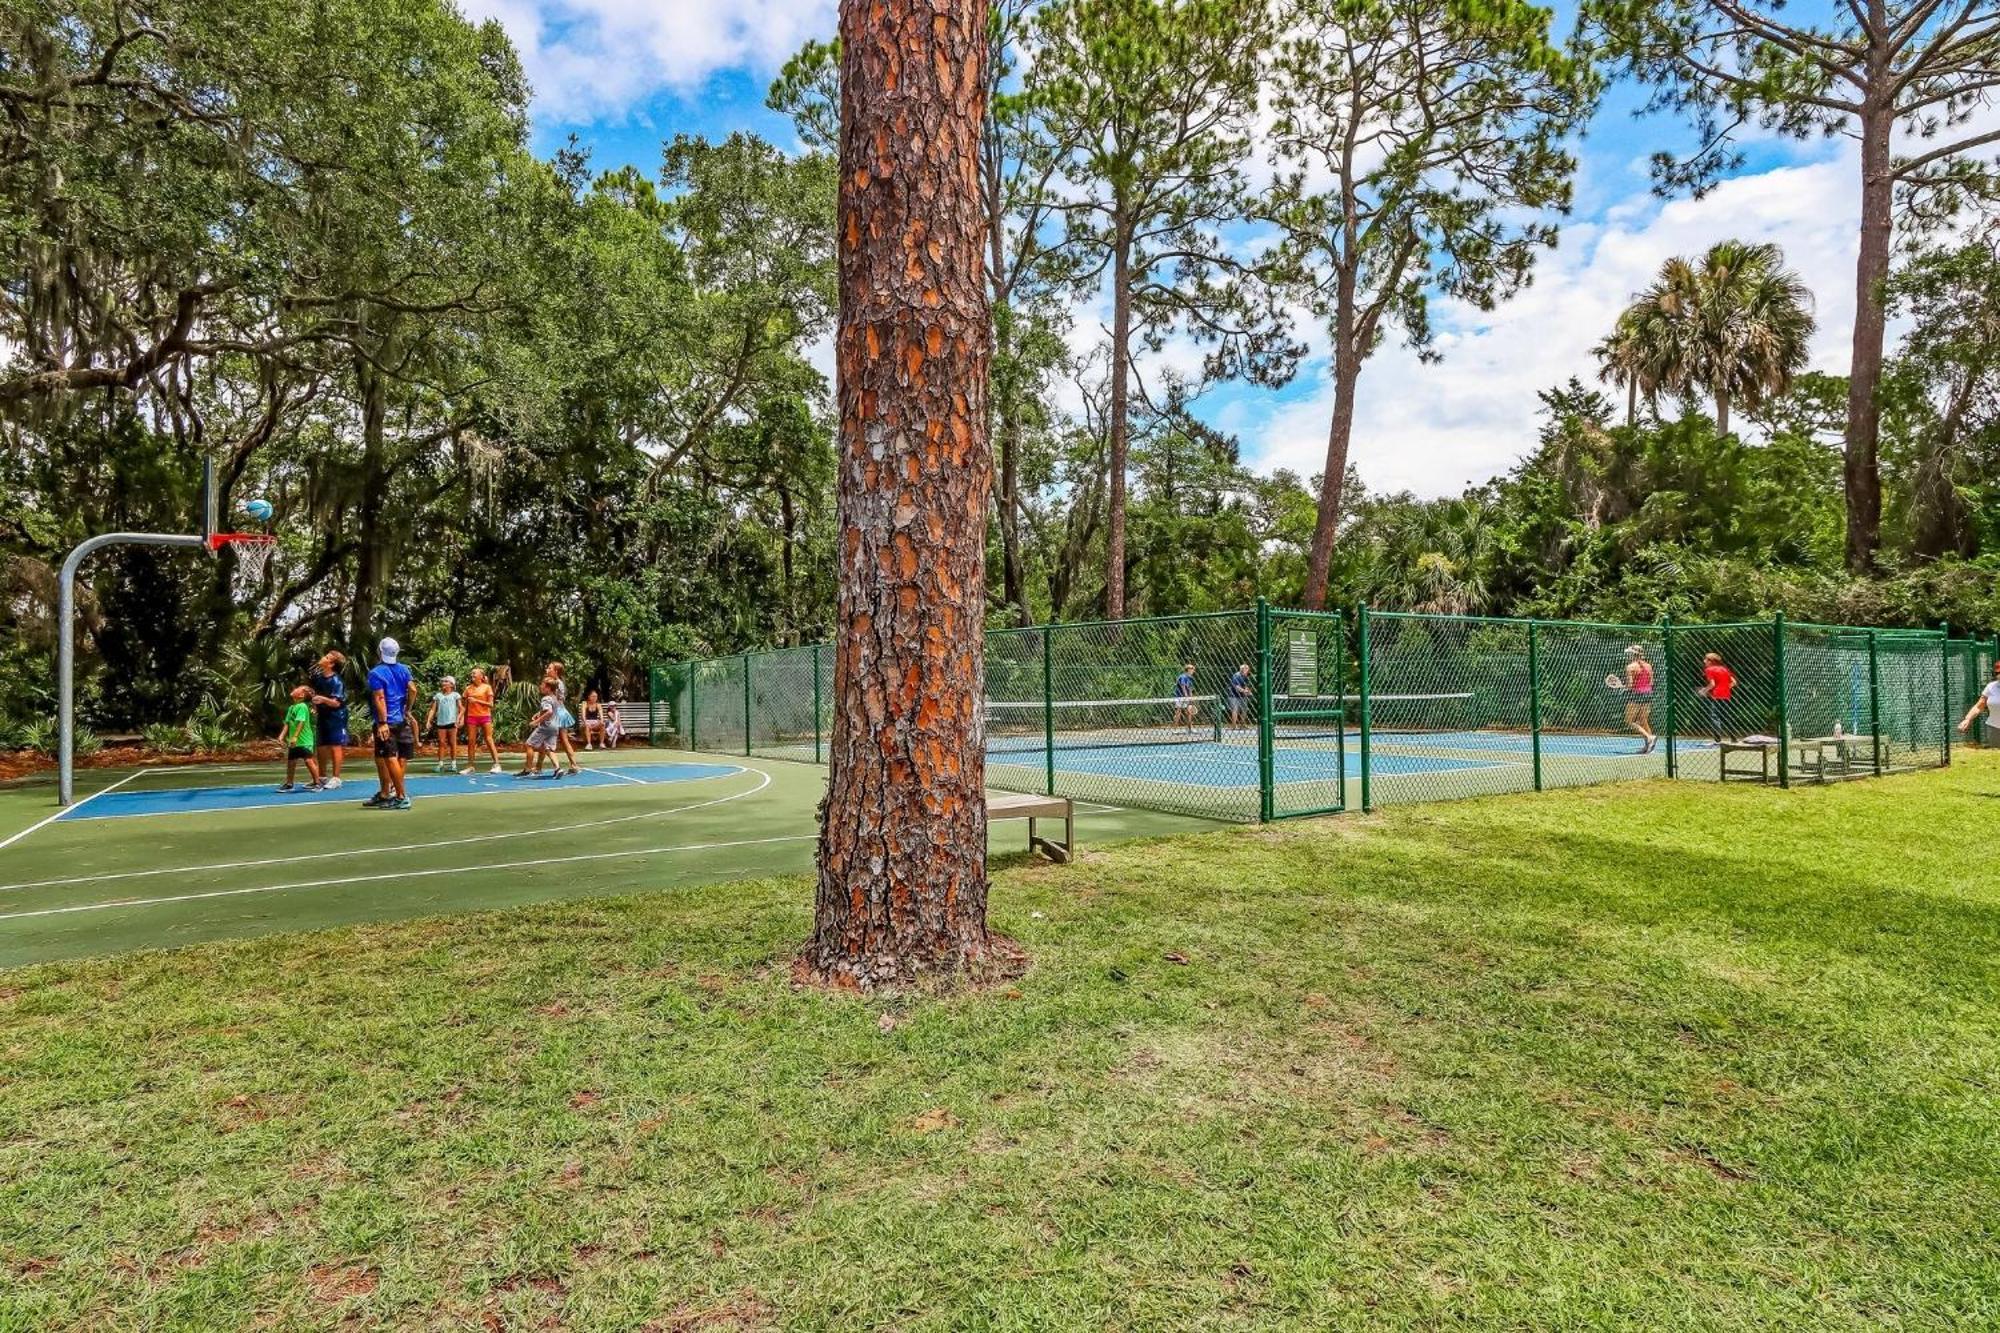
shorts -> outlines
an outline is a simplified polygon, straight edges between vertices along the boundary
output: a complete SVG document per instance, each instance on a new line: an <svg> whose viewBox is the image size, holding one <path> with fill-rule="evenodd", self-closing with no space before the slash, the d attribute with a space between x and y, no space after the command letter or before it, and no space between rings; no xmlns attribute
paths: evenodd
<svg viewBox="0 0 2000 1333"><path fill-rule="evenodd" d="M465 720L465 726L472 727L491 726L492 718L490 714L469 714Z"/></svg>
<svg viewBox="0 0 2000 1333"><path fill-rule="evenodd" d="M314 749L298 746L288 748L286 758L291 761L304 760L312 760L315 756Z"/></svg>
<svg viewBox="0 0 2000 1333"><path fill-rule="evenodd" d="M457 720L447 721L440 719L435 722L435 730L440 731L455 730L462 724Z"/></svg>
<svg viewBox="0 0 2000 1333"><path fill-rule="evenodd" d="M330 709L324 708L319 711L317 723L317 744L323 748L344 748L349 742L349 733L345 709Z"/></svg>
<svg viewBox="0 0 2000 1333"><path fill-rule="evenodd" d="M544 724L534 728L528 737L527 746L532 749L552 751L559 745L559 729L550 724Z"/></svg>
<svg viewBox="0 0 2000 1333"><path fill-rule="evenodd" d="M401 722L390 724L385 738L378 728L374 741L374 753L377 758L397 758L408 760L414 756L416 745L414 728L407 719Z"/></svg>

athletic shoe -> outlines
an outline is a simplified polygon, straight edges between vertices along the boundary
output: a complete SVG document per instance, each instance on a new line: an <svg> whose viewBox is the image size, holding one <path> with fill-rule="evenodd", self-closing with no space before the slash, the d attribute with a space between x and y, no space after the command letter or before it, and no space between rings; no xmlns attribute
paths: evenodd
<svg viewBox="0 0 2000 1333"><path fill-rule="evenodd" d="M552 780L560 780L566 775L563 769L557 767L552 774Z"/></svg>
<svg viewBox="0 0 2000 1333"><path fill-rule="evenodd" d="M408 810L412 808L413 802L408 797L394 798L386 804L385 808L400 810Z"/></svg>
<svg viewBox="0 0 2000 1333"><path fill-rule="evenodd" d="M572 764L567 771L568 776L579 776L582 772L581 768Z"/></svg>
<svg viewBox="0 0 2000 1333"><path fill-rule="evenodd" d="M326 790L324 782L316 782L307 786L304 790L310 793L319 793Z"/></svg>
<svg viewBox="0 0 2000 1333"><path fill-rule="evenodd" d="M504 772L503 766L499 764L495 764L490 768L489 772L496 775Z"/></svg>
<svg viewBox="0 0 2000 1333"><path fill-rule="evenodd" d="M361 803L363 808L378 809L387 807L393 799L379 792L372 795Z"/></svg>
<svg viewBox="0 0 2000 1333"><path fill-rule="evenodd" d="M322 785L324 790L337 790L341 788L343 784L342 778L336 776L325 778Z"/></svg>
<svg viewBox="0 0 2000 1333"><path fill-rule="evenodd" d="M292 783L288 782L279 785L275 790L281 794L289 794L298 790L297 786Z"/></svg>
<svg viewBox="0 0 2000 1333"><path fill-rule="evenodd" d="M527 779L536 776L536 775L527 770L520 770L514 772L512 776L517 779Z"/></svg>

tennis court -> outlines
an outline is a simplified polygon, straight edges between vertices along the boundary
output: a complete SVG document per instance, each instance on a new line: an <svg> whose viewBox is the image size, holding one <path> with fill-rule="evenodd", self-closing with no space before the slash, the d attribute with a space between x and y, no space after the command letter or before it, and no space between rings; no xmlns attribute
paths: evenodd
<svg viewBox="0 0 2000 1333"><path fill-rule="evenodd" d="M1358 609L1355 617L1258 605L1247 609L990 630L985 634L985 721L991 786L1245 822L1644 778L1714 781L1722 776L1719 741L1764 737L1772 786L1886 775L1949 763L1954 701L1980 676L1982 644L1963 642L1952 657L1943 632L1761 621L1726 624L1617 624ZM832 708L831 651L821 644L660 665L649 674L649 734L700 753L823 761ZM1711 668L1721 673L1723 692L1709 697ZM1824 763L1828 745L1844 758Z"/></svg>
<svg viewBox="0 0 2000 1333"><path fill-rule="evenodd" d="M78 805L59 811L52 779L0 787L0 967L227 938L648 891L728 893L730 881L811 872L825 771L812 765L627 749L564 780L411 772L412 810L363 810L358 803L374 789L371 765L349 763L344 787L335 792L278 794L281 764L83 771ZM1078 835L1083 846L1213 826L1196 818L1081 802ZM1021 854L1026 826L1000 822L989 844L997 854Z"/></svg>
<svg viewBox="0 0 2000 1333"><path fill-rule="evenodd" d="M1384 722L1374 727L1365 765L1355 699L1338 696L1275 696L1268 748L1269 777L1279 810L1314 811L1359 804L1358 785L1366 768L1375 800L1421 799L1426 788L1442 780L1469 792L1501 792L1531 782L1538 755L1545 773L1566 784L1666 776L1666 753L1657 746L1647 752L1632 732L1526 731L1466 724L1478 701L1469 692L1384 696L1372 702ZM1219 695L1025 704L988 703L988 778L992 785L1031 790L1053 788L1074 796L1129 801L1170 809L1256 814L1265 759L1252 707L1233 711ZM1714 750L1710 742L1681 739L1676 748L1683 760Z"/></svg>

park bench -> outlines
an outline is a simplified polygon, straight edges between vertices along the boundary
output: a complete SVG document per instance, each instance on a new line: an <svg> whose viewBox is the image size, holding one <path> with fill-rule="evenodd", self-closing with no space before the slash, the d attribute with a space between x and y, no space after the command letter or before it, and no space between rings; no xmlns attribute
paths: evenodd
<svg viewBox="0 0 2000 1333"><path fill-rule="evenodd" d="M1822 782L1853 777L1858 769L1872 775L1875 770L1875 737L1847 733L1839 736L1795 737L1788 744L1796 755L1791 772L1811 781ZM1751 780L1767 783L1773 781L1773 760L1779 752L1779 742L1774 738L1748 738L1719 744L1718 778L1722 781ZM1758 768L1731 767L1731 756L1750 753L1758 757Z"/></svg>
<svg viewBox="0 0 2000 1333"><path fill-rule="evenodd" d="M1073 802L1067 797L989 791L986 796L988 822L1022 819L1028 820L1028 847L1031 852L1040 851L1056 862L1065 863L1073 858L1075 847ZM1037 835L1037 821L1044 819L1062 819L1064 826L1064 838L1059 842Z"/></svg>

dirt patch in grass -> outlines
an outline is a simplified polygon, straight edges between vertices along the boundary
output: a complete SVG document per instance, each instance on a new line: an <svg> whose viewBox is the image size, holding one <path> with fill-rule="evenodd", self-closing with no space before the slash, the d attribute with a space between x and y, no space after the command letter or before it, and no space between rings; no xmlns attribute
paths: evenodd
<svg viewBox="0 0 2000 1333"><path fill-rule="evenodd" d="M777 1327L777 1313L775 1308L752 1291L745 1289L720 1302L706 1306L683 1305L668 1314L645 1325L646 1333L710 1333L723 1330L761 1330Z"/></svg>

